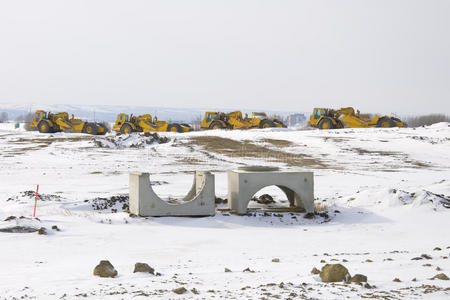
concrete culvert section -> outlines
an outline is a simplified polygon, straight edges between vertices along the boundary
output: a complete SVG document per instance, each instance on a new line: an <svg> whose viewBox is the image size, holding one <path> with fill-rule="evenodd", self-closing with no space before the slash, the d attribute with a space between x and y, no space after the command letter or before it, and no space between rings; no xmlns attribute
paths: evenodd
<svg viewBox="0 0 450 300"><path fill-rule="evenodd" d="M228 201L229 209L239 214L245 214L252 196L265 187L275 185L283 191L291 205L309 213L314 213L314 181L312 172L294 172L272 171L248 171L236 169L228 172Z"/></svg>
<svg viewBox="0 0 450 300"><path fill-rule="evenodd" d="M215 196L214 175L209 172L203 172L197 171L194 178L194 182L191 189L185 197L181 200L181 204L170 204L160 198L153 190L150 184L149 173L130 173L129 183L130 203L130 213L142 216L210 216L215 214Z"/></svg>

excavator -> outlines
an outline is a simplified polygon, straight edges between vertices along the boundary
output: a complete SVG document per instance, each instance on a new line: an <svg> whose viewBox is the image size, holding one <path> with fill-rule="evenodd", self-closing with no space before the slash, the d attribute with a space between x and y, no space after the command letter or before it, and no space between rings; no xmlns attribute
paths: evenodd
<svg viewBox="0 0 450 300"><path fill-rule="evenodd" d="M201 128L204 129L246 129L282 127L286 127L281 121L274 119L269 119L265 113L253 112L251 119L246 113L244 118L241 111L234 111L229 113L217 112L206 112L202 121Z"/></svg>
<svg viewBox="0 0 450 300"><path fill-rule="evenodd" d="M125 134L129 134L135 132L154 132L158 131L179 132L187 132L191 130L191 128L188 124L169 123L165 121L159 121L156 116L152 120L152 116L150 114L146 114L138 116L129 115L122 113L118 114L114 125L112 130Z"/></svg>
<svg viewBox="0 0 450 300"><path fill-rule="evenodd" d="M106 128L102 124L93 122L86 122L79 119L75 119L73 113L70 119L67 112L62 112L56 113L46 112L42 110L37 110L34 115L33 119L31 123L31 127L38 129L42 133L51 133L63 131L63 132L78 133L85 133L95 135L102 135L106 134Z"/></svg>
<svg viewBox="0 0 450 300"><path fill-rule="evenodd" d="M347 107L336 110L328 108L314 108L313 112L308 122L308 126L315 127L322 129L349 128L359 128L380 127L384 128L397 127L407 127L407 124L395 117L389 116L380 116L376 115L373 117L367 114L361 114L358 109L356 113L353 107Z"/></svg>

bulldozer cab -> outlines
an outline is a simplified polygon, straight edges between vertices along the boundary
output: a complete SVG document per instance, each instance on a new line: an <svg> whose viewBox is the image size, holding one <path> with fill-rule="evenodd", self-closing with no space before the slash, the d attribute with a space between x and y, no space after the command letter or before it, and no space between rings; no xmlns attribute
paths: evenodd
<svg viewBox="0 0 450 300"><path fill-rule="evenodd" d="M323 116L327 115L327 109L323 108L314 108L313 117L314 120L319 120L321 116Z"/></svg>
<svg viewBox="0 0 450 300"><path fill-rule="evenodd" d="M116 124L119 125L120 125L124 123L124 122L128 122L129 118L130 117L126 114L119 114L117 115Z"/></svg>
<svg viewBox="0 0 450 300"><path fill-rule="evenodd" d="M218 119L219 117L217 112L206 112L205 114L204 123L208 124L214 120Z"/></svg>
<svg viewBox="0 0 450 300"><path fill-rule="evenodd" d="M47 113L45 111L39 110L37 111L36 111L33 119L33 123L37 125L42 119L46 119L47 117Z"/></svg>

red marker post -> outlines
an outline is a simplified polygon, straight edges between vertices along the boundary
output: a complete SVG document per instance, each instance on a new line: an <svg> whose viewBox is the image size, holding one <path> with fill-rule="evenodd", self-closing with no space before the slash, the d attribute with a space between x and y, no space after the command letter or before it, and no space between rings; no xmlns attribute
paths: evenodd
<svg viewBox="0 0 450 300"><path fill-rule="evenodd" d="M38 183L36 192L35 203L33 217L35 217L37 204L38 194L39 189L39 185Z"/></svg>

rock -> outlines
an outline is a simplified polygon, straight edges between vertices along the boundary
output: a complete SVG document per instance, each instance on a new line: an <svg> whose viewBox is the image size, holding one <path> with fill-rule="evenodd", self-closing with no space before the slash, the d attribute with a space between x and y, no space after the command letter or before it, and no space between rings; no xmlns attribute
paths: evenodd
<svg viewBox="0 0 450 300"><path fill-rule="evenodd" d="M320 274L320 272L315 266L311 271L311 273L316 275L319 274Z"/></svg>
<svg viewBox="0 0 450 300"><path fill-rule="evenodd" d="M133 273L139 273L137 272L144 273L149 273L155 275L155 270L146 263L139 263L139 262L135 264L135 267Z"/></svg>
<svg viewBox="0 0 450 300"><path fill-rule="evenodd" d="M323 282L338 282L347 281L350 276L349 272L348 272L347 268L340 264L326 264L322 269L320 273L320 276Z"/></svg>
<svg viewBox="0 0 450 300"><path fill-rule="evenodd" d="M421 260L424 258L420 257L415 257L410 260Z"/></svg>
<svg viewBox="0 0 450 300"><path fill-rule="evenodd" d="M426 259L432 259L432 257L426 254L423 254L420 256Z"/></svg>
<svg viewBox="0 0 450 300"><path fill-rule="evenodd" d="M258 203L263 204L268 204L275 203L275 200L274 202L273 197L268 194L264 194L260 196L257 200Z"/></svg>
<svg viewBox="0 0 450 300"><path fill-rule="evenodd" d="M367 282L367 276L360 274L355 274L354 276L350 278L349 282L354 283L358 283Z"/></svg>
<svg viewBox="0 0 450 300"><path fill-rule="evenodd" d="M365 288L369 289L373 288L369 283L365 283L364 286Z"/></svg>
<svg viewBox="0 0 450 300"><path fill-rule="evenodd" d="M429 279L431 280L437 279L444 280L449 280L449 277L443 273L441 273L436 275L433 277Z"/></svg>
<svg viewBox="0 0 450 300"><path fill-rule="evenodd" d="M325 260L321 260L320 263L326 263L326 261Z"/></svg>
<svg viewBox="0 0 450 300"><path fill-rule="evenodd" d="M16 216L10 216L5 219L3 220L5 221L9 221L13 220L17 218Z"/></svg>
<svg viewBox="0 0 450 300"><path fill-rule="evenodd" d="M60 231L60 229L55 225L54 225L50 228L52 228L52 230Z"/></svg>
<svg viewBox="0 0 450 300"><path fill-rule="evenodd" d="M278 258L274 258L273 257L272 262L276 262L276 263L280 262L280 259Z"/></svg>
<svg viewBox="0 0 450 300"><path fill-rule="evenodd" d="M0 228L0 232L9 233L30 233L38 231L39 230L34 227L22 226L13 226L15 227Z"/></svg>
<svg viewBox="0 0 450 300"><path fill-rule="evenodd" d="M415 278L413 278L412 281L415 282L418 280Z"/></svg>
<svg viewBox="0 0 450 300"><path fill-rule="evenodd" d="M187 290L187 289L183 287L178 287L180 288L173 289L172 291L177 294L183 294L188 291Z"/></svg>
<svg viewBox="0 0 450 300"><path fill-rule="evenodd" d="M305 219L313 219L314 217L314 213L306 213L304 216Z"/></svg>
<svg viewBox="0 0 450 300"><path fill-rule="evenodd" d="M242 271L245 272L255 273L255 271L254 271L247 267L247 268Z"/></svg>
<svg viewBox="0 0 450 300"><path fill-rule="evenodd" d="M232 272L229 268L225 268L224 271L225 272Z"/></svg>
<svg viewBox="0 0 450 300"><path fill-rule="evenodd" d="M366 259L365 263L366 262L369 263L374 262L370 259Z"/></svg>
<svg viewBox="0 0 450 300"><path fill-rule="evenodd" d="M215 204L222 204L222 203L226 204L228 202L227 199L223 199L219 197L215 197Z"/></svg>
<svg viewBox="0 0 450 300"><path fill-rule="evenodd" d="M42 227L37 231L39 235L46 235L47 233L46 228Z"/></svg>
<svg viewBox="0 0 450 300"><path fill-rule="evenodd" d="M342 262L348 262L348 260L344 259L343 258Z"/></svg>
<svg viewBox="0 0 450 300"><path fill-rule="evenodd" d="M431 264L423 264L424 267L431 267Z"/></svg>
<svg viewBox="0 0 450 300"><path fill-rule="evenodd" d="M442 270L438 265L435 270L437 271L441 271Z"/></svg>
<svg viewBox="0 0 450 300"><path fill-rule="evenodd" d="M111 278L115 277L118 273L114 268L112 264L107 260L103 260L94 268L93 275L101 277L111 277Z"/></svg>
<svg viewBox="0 0 450 300"><path fill-rule="evenodd" d="M436 247L432 250L437 251L441 251L442 249L438 247Z"/></svg>
<svg viewBox="0 0 450 300"><path fill-rule="evenodd" d="M395 282L400 282L402 281L398 278L396 278L392 281Z"/></svg>
<svg viewBox="0 0 450 300"><path fill-rule="evenodd" d="M196 295L199 295L201 293L195 288L193 288L192 290L191 288L191 292Z"/></svg>

